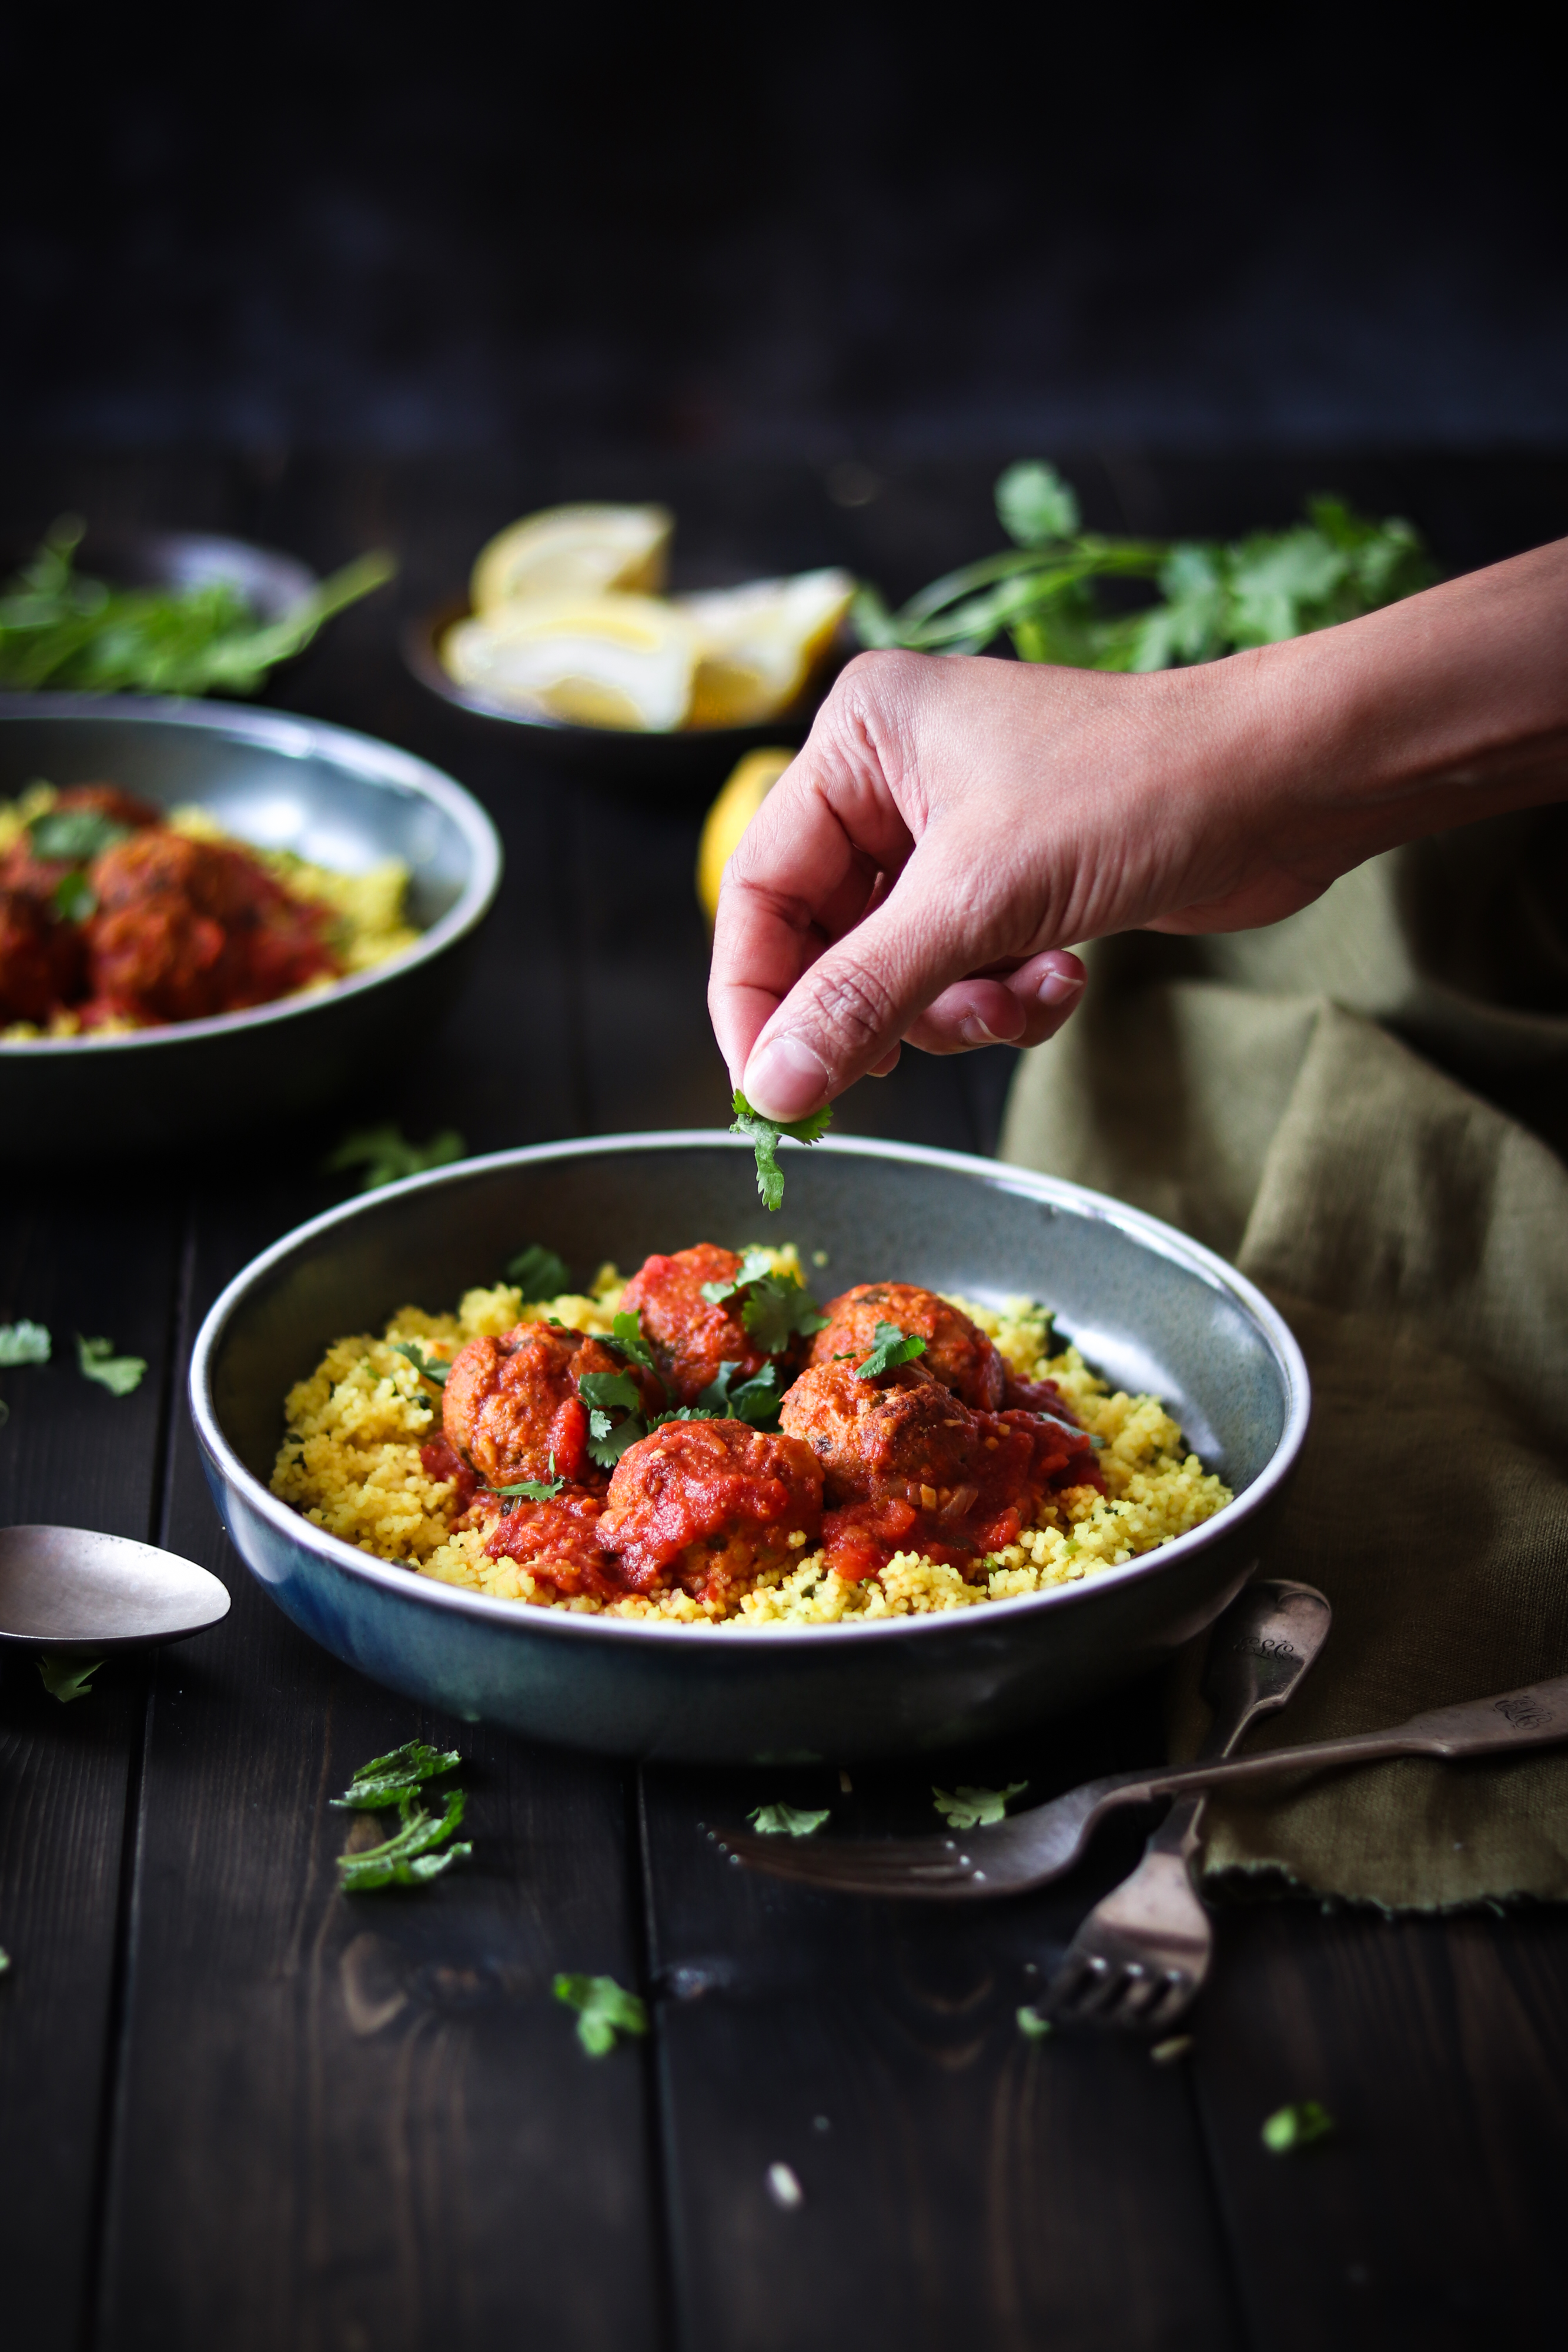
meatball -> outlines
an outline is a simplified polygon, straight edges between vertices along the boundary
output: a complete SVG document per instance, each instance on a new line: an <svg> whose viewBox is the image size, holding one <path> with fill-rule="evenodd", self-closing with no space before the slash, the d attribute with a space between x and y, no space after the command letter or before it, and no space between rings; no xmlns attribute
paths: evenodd
<svg viewBox="0 0 1568 2352"><path fill-rule="evenodd" d="M967 1316L933 1292L913 1285L884 1283L859 1285L828 1304L828 1326L816 1335L809 1360L812 1366L824 1365L843 1355L862 1362L875 1345L876 1325L884 1322L926 1341L920 1361L939 1383L974 1409L996 1412L1003 1402L1007 1366L994 1344Z"/></svg>
<svg viewBox="0 0 1568 2352"><path fill-rule="evenodd" d="M82 814L99 816L134 831L160 822L160 811L110 783L86 783L59 792L49 814L57 816ZM46 898L65 877L85 866L86 857L40 857L30 828L24 831L0 862L0 883L28 889Z"/></svg>
<svg viewBox="0 0 1568 2352"><path fill-rule="evenodd" d="M977 1435L974 1415L925 1370L923 1360L898 1367L876 1381L860 1379L850 1362L813 1366L787 1391L779 1416L784 1431L809 1444L821 1464L826 1502L831 1507L870 1498L884 1491L908 1492L918 1502L920 1489L934 1492L963 1485Z"/></svg>
<svg viewBox="0 0 1568 2352"><path fill-rule="evenodd" d="M599 1339L554 1325L535 1322L518 1325L503 1339L479 1337L464 1345L454 1360L444 1389L443 1424L446 1442L486 1481L496 1486L559 1477L601 1487L604 1475L588 1457L589 1414L576 1386L582 1374L629 1372L646 1407L656 1412L663 1404L655 1380L639 1368L626 1366Z"/></svg>
<svg viewBox="0 0 1568 2352"><path fill-rule="evenodd" d="M294 902L258 866L237 851L157 829L139 832L101 854L89 873L99 908L88 926L93 1003L100 1013L117 1012L145 1019L175 1021L196 1018L267 1002L340 969L324 939L330 918L327 910Z"/></svg>
<svg viewBox="0 0 1568 2352"><path fill-rule="evenodd" d="M55 919L47 905L28 891L0 887L0 1022L47 1023L54 1010L73 999L79 990L83 961L80 936L73 927Z"/></svg>
<svg viewBox="0 0 1568 2352"><path fill-rule="evenodd" d="M637 1312L658 1369L674 1398L681 1404L695 1404L727 1361L738 1364L737 1382L759 1373L767 1359L745 1328L740 1313L745 1301L733 1298L716 1305L702 1297L702 1285L734 1281L743 1263L737 1255L711 1244L700 1244L670 1256L652 1255L624 1288L622 1309Z"/></svg>
<svg viewBox="0 0 1568 2352"><path fill-rule="evenodd" d="M600 1598L613 1598L627 1589L617 1565L604 1548L600 1534L603 1490L577 1484L544 1503L519 1501L502 1511L484 1547L492 1560L508 1557L530 1572L537 1582L549 1583L566 1595L591 1594Z"/></svg>
<svg viewBox="0 0 1568 2352"><path fill-rule="evenodd" d="M601 1541L615 1554L622 1579L632 1589L677 1582L698 1599L716 1600L737 1583L748 1582L758 1570L797 1559L818 1532L821 1518L822 1475L810 1447L790 1435L765 1433L733 1419L668 1423L629 1448L615 1467L600 1530Z"/></svg>

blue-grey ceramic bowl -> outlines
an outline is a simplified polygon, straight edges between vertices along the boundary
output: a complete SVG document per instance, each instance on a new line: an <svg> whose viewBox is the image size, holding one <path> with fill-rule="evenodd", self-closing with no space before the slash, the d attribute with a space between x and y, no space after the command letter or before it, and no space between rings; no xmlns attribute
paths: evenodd
<svg viewBox="0 0 1568 2352"><path fill-rule="evenodd" d="M575 1140L476 1160L389 1189L306 1224L256 1260L216 1301L199 1335L191 1369L191 1406L215 1500L236 1549L278 1605L316 1641L372 1678L459 1717L612 1755L711 1761L831 1759L936 1748L1016 1728L1139 1673L1209 1623L1253 1570L1306 1432L1310 1402L1306 1368L1290 1331L1261 1294L1217 1257L1155 1220L1076 1186L967 1156L855 1139L786 1150L787 1198L776 1220L758 1207L747 1146L721 1135L673 1133ZM1213 1521L1150 1555L1044 1595L920 1618L794 1631L671 1628L521 1605L452 1588L371 1558L308 1522L268 1493L286 1392L337 1337L380 1327L403 1303L446 1308L530 1241L549 1243L583 1279L608 1256L630 1272L647 1254L711 1238L739 1244L762 1235L798 1243L823 1297L862 1279L897 1277L994 1302L1023 1291L1047 1301L1092 1361L1116 1381L1167 1399L1195 1447L1237 1491Z"/></svg>
<svg viewBox="0 0 1568 2352"><path fill-rule="evenodd" d="M71 1156L110 1137L117 1151L204 1146L253 1126L298 1115L363 1082L368 1069L439 1014L460 974L461 953L487 913L500 880L501 845L487 814L456 782L420 760L381 741L319 722L269 710L140 698L0 694L0 800L40 776L60 786L108 779L162 806L198 803L239 839L352 872L396 856L410 867L409 914L423 936L406 954L324 991L235 1013L116 1036L0 1043L0 1167Z"/></svg>

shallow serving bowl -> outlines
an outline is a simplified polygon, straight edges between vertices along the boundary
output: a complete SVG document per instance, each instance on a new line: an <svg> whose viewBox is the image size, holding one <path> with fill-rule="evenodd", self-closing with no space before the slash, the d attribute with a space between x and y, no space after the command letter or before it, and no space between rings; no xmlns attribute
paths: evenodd
<svg viewBox="0 0 1568 2352"><path fill-rule="evenodd" d="M854 1139L788 1151L785 1208L773 1221L757 1204L750 1151L738 1139L677 1132L570 1141L493 1156L395 1186L302 1226L256 1260L220 1297L201 1329L191 1367L191 1404L214 1497L236 1549L278 1605L316 1641L375 1679L464 1718L617 1756L716 1761L831 1759L939 1748L1018 1727L1140 1672L1210 1622L1254 1567L1306 1431L1310 1392L1300 1349L1264 1297L1218 1258L1155 1220L1076 1186L966 1156ZM379 1327L403 1303L447 1308L530 1241L555 1246L581 1280L608 1256L630 1273L648 1253L711 1239L739 1244L766 1234L797 1242L822 1297L860 1280L896 1277L993 1302L1024 1291L1045 1300L1092 1362L1119 1383L1163 1395L1207 1463L1222 1471L1238 1498L1208 1524L1145 1558L1039 1596L920 1618L786 1631L652 1625L489 1599L377 1560L314 1527L267 1492L287 1391L337 1337Z"/></svg>
<svg viewBox="0 0 1568 2352"><path fill-rule="evenodd" d="M433 767L387 744L339 728L275 711L132 697L0 694L0 798L10 798L40 776L59 786L108 779L164 807L196 802L240 839L351 872L395 856L410 867L409 917L424 935L408 953L323 992L223 1016L116 1036L0 1043L0 1166L67 1157L111 1139L116 1151L205 1143L253 1125L299 1114L363 1079L368 1066L437 1014L460 973L460 953L487 913L500 879L501 848L488 816L459 785Z"/></svg>

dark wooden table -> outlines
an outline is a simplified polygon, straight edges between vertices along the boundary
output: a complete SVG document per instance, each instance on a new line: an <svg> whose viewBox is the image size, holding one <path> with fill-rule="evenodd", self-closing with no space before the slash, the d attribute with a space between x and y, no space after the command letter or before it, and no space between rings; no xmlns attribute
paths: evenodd
<svg viewBox="0 0 1568 2352"><path fill-rule="evenodd" d="M1040 1897L962 1916L816 1898L724 1868L695 1826L779 1795L831 1804L844 1829L929 1822L929 1767L764 1774L636 1771L432 1718L329 1661L274 1610L225 1545L202 1479L183 1393L190 1338L214 1293L259 1247L342 1193L321 1159L365 1115L396 1118L414 1138L452 1123L476 1150L601 1129L719 1122L726 1087L703 1015L706 939L690 886L699 811L564 789L505 735L435 706L400 671L385 598L346 617L272 698L392 738L435 760L483 797L506 835L509 876L464 1003L443 1044L329 1119L193 1163L124 1166L110 1137L79 1172L6 1188L0 1233L0 1318L29 1314L57 1335L53 1364L4 1380L0 1517L80 1523L162 1542L223 1575L235 1604L220 1631L159 1657L107 1664L86 1701L57 1704L29 1664L5 1663L0 1690L0 2329L15 2352L478 2352L519 2346L744 2352L921 2347L1422 2346L1561 2340L1568 2149L1568 1926L1550 1912L1400 1921L1302 1902L1227 1910L1191 2055L1171 2065L1109 2040L1022 2037L1014 2021L1084 1909L1136 1850L1108 1837L1076 1877ZM898 593L988 541L988 467L905 468L866 505L839 508L808 471L665 466L390 465L50 455L13 469L0 509L7 539L74 505L99 523L217 527L290 547L325 566L373 541L399 549L408 610L451 589L482 536L513 514L562 495L671 495L694 573L850 561ZM1124 457L1074 467L1094 522L1145 530L1227 530L1288 516L1300 491L1330 484L1422 521L1456 567L1568 530L1568 467L1523 458L1159 464ZM361 1759L417 1734L464 1749L475 1857L423 1893L344 1900L334 1885L345 1817L324 1807ZM844 1127L990 1150L1008 1073L1006 1056L907 1065L843 1105ZM1146 1688L1003 1753L953 1759L944 1778L1029 1778L1034 1796L1159 1751L1159 1693ZM612 1973L649 1998L652 2036L592 2063L549 1989L560 1969ZM70 1361L72 1332L106 1333L152 1368L128 1400L83 1384ZM1339 2118L1334 2142L1284 2160L1260 2147L1262 2117L1305 2096ZM781 2210L765 2183L775 2162L798 2174L805 2202Z"/></svg>

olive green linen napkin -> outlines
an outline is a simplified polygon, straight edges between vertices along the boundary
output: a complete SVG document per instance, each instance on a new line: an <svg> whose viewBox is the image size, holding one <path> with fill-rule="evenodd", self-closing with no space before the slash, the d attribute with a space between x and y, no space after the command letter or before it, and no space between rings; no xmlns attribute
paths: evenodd
<svg viewBox="0 0 1568 2352"><path fill-rule="evenodd" d="M1157 1213L1228 1255L1276 1301L1303 1346L1314 1385L1314 1423L1265 1569L1320 1586L1335 1611L1332 1639L1286 1717L1259 1727L1251 1745L1277 1745L1394 1724L1423 1709L1568 1672L1568 1169L1559 1152L1568 1135L1568 810L1473 827L1368 863L1301 913L1268 930L1188 942L1133 934L1093 948L1086 1004L1059 1040L1024 1057L1009 1106L1002 1156L1092 1185ZM1525 1759L1451 1766L1408 1760L1298 1783L1284 1794L1213 1806L1203 1869L1399 1907L1422 1908L1521 1895L1568 1899L1568 1749ZM1190 1755L1204 1726L1197 1644L1174 1673L1173 1748Z"/></svg>

